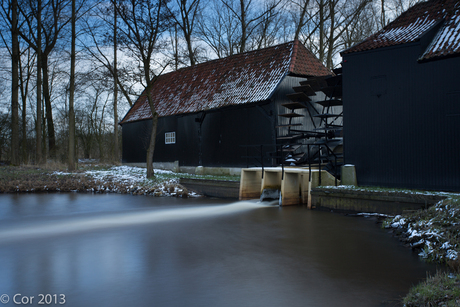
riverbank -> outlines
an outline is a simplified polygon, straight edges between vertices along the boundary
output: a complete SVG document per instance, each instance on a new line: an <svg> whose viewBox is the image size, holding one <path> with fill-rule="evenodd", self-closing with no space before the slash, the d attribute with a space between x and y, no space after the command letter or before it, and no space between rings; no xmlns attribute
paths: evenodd
<svg viewBox="0 0 460 307"><path fill-rule="evenodd" d="M181 177L212 179L214 176L201 176L186 174L179 174L169 171L159 170L155 170L155 178L151 179L146 179L146 169L141 167L121 166L90 164L80 164L78 170L71 173L67 172L64 167L58 165L38 166L0 166L0 193L64 192L118 193L123 194L165 196L188 197L196 197L200 195L182 186L179 181ZM216 177L218 180L223 178Z"/></svg>
<svg viewBox="0 0 460 307"><path fill-rule="evenodd" d="M420 210L399 215L386 220L383 225L387 229L389 229L407 246L418 252L418 255L429 262L445 265L449 268L449 272L439 272L433 276L427 276L427 280L412 288L409 293L404 299L405 306L460 306L460 261L459 257L460 249L460 196L456 194L449 194L446 199L441 200L433 206L425 210Z"/></svg>
<svg viewBox="0 0 460 307"><path fill-rule="evenodd" d="M428 262L442 265L446 268L433 276L428 276L425 281L413 287L403 300L404 306L460 306L460 194L452 193L371 187L339 186L325 186L316 188L312 193L313 197L324 198L320 208L341 211L346 209L359 212L375 212L377 207L381 211L392 206L400 209L400 214L389 217L383 221L383 227L389 230L392 234L400 239L406 247L413 249L422 258ZM408 210L412 206L420 210Z"/></svg>

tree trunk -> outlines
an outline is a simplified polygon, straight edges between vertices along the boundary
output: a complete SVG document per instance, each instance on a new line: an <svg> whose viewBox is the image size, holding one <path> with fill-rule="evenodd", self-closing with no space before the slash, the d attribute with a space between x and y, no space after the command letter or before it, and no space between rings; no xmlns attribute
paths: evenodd
<svg viewBox="0 0 460 307"><path fill-rule="evenodd" d="M385 0L381 0L381 24L382 28L385 27L386 23L385 5Z"/></svg>
<svg viewBox="0 0 460 307"><path fill-rule="evenodd" d="M152 129L150 137L149 146L147 152L147 178L153 178L155 177L153 167L153 155L155 150L156 136L157 127L158 121L158 115L154 109L153 105L150 105L151 106L152 114ZM149 99L149 105L150 103L151 99Z"/></svg>
<svg viewBox="0 0 460 307"><path fill-rule="evenodd" d="M26 114L27 106L27 101L28 87L30 79L31 74L30 55L30 46L27 51L27 59L26 72L26 76L24 79L24 69L20 60L19 63L19 71L20 87L22 106L22 146L21 144L22 150L22 163L27 164L28 160L27 139L27 117L26 119L27 113Z"/></svg>
<svg viewBox="0 0 460 307"><path fill-rule="evenodd" d="M13 0L11 6L12 4L12 96L11 100L12 114L11 128L12 132L11 153L11 161L13 165L20 165L19 140L19 117L18 113L19 103L19 76L18 72L19 66L19 41L18 22L17 15L18 5L17 0Z"/></svg>
<svg viewBox="0 0 460 307"><path fill-rule="evenodd" d="M72 0L72 5L71 38L71 63L69 95L69 137L68 160L68 170L73 172L76 168L75 141L75 119L74 104L75 82L75 46L76 40L75 21L76 17L75 6L75 0Z"/></svg>
<svg viewBox="0 0 460 307"><path fill-rule="evenodd" d="M333 56L335 39L334 35L335 27L335 19L336 21L335 10L336 4L335 0L330 0L329 3L329 7L330 23L329 30L328 47L326 59L326 65L329 69L333 69L332 56Z"/></svg>
<svg viewBox="0 0 460 307"><path fill-rule="evenodd" d="M319 6L319 14L320 18L319 23L319 59L321 63L324 63L324 25L325 19L324 14L325 16L324 7L324 2L325 1L321 0Z"/></svg>
<svg viewBox="0 0 460 307"><path fill-rule="evenodd" d="M37 100L36 109L37 107L36 124L36 164L43 164L42 133L42 104L41 100L42 94L42 80L41 75L42 67L42 57L41 48L37 48ZM41 46L41 6L42 0L37 0L38 11L37 16L37 46Z"/></svg>
<svg viewBox="0 0 460 307"><path fill-rule="evenodd" d="M146 89L145 89L152 116L152 129L150 137L149 146L147 152L146 163L147 161L147 178L154 178L155 176L153 166L153 157L155 149L156 141L156 135L158 119L158 116L151 93L151 88L156 80L156 76L152 81L150 75L149 65L150 61L150 57L146 57L143 64L146 69L144 69L144 76L147 83Z"/></svg>
<svg viewBox="0 0 460 307"><path fill-rule="evenodd" d="M179 66L179 49L178 51L179 42L178 35L177 24L175 24L174 27L174 37L173 39L171 35L172 45L172 46L174 53L174 64L175 70L178 70Z"/></svg>
<svg viewBox="0 0 460 307"><path fill-rule="evenodd" d="M300 35L300 33L304 25L304 21L306 13L307 13L307 9L309 2L309 0L305 0L301 13L299 17L299 22L296 28L294 39L294 40L298 40Z"/></svg>
<svg viewBox="0 0 460 307"><path fill-rule="evenodd" d="M43 54L42 59L43 83L43 91L45 103L46 117L47 127L48 133L48 137L49 155L51 159L56 159L56 150L55 133L52 112L51 99L51 95L49 87L49 83L48 60L48 54Z"/></svg>
<svg viewBox="0 0 460 307"><path fill-rule="evenodd" d="M28 157L27 142L27 124L26 115L27 117L26 111L27 107L26 103L27 99L24 95L22 98L22 147L22 161L25 165L28 161L27 155Z"/></svg>
<svg viewBox="0 0 460 307"><path fill-rule="evenodd" d="M241 18L240 23L241 21L241 28L242 34L241 32L240 48L239 53L241 53L245 52L246 46L247 36L246 38L247 33L246 14L245 6L244 4L244 0L240 0Z"/></svg>
<svg viewBox="0 0 460 307"><path fill-rule="evenodd" d="M114 66L113 70L114 78L114 86L113 101L114 123L114 143L113 158L116 163L119 159L118 144L118 125L117 102L118 97L117 80L118 76L117 69L117 12L115 6L116 0L114 0L114 57Z"/></svg>
<svg viewBox="0 0 460 307"><path fill-rule="evenodd" d="M193 49L191 40L191 36L189 35L187 35L186 38L187 45L189 57L191 67L192 66L194 66L196 64L195 57Z"/></svg>

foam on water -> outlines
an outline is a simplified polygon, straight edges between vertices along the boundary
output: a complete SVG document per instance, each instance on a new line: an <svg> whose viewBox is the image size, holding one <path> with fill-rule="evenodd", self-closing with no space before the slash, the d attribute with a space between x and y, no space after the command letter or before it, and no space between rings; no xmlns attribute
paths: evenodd
<svg viewBox="0 0 460 307"><path fill-rule="evenodd" d="M62 235L95 230L153 223L166 222L198 218L202 218L230 214L274 205L278 202L239 201L231 204L210 206L181 208L161 209L152 210L137 212L131 212L93 216L88 216L69 219L64 219L48 221L33 222L29 224L20 223L10 227L0 228L0 243L29 239L40 238L56 235Z"/></svg>

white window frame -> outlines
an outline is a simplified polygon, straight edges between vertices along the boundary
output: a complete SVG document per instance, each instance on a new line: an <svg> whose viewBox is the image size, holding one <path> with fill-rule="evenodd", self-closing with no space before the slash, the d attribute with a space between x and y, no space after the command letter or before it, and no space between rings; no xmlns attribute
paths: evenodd
<svg viewBox="0 0 460 307"><path fill-rule="evenodd" d="M165 144L175 144L176 142L176 136L175 132L166 132L165 135Z"/></svg>

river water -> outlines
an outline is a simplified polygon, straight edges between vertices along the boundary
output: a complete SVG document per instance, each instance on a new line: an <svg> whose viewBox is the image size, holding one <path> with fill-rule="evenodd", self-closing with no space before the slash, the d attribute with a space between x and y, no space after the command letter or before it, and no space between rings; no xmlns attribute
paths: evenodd
<svg viewBox="0 0 460 307"><path fill-rule="evenodd" d="M42 194L0 195L0 296L6 306L14 306L16 302L37 306L40 301L46 305L91 306L398 306L398 299L435 268L423 262L371 219L309 210L303 207L279 207L273 204L253 201L235 203L222 200L197 198L193 199L161 198L111 194L105 195L75 194Z"/></svg>

